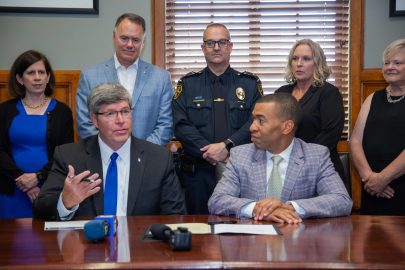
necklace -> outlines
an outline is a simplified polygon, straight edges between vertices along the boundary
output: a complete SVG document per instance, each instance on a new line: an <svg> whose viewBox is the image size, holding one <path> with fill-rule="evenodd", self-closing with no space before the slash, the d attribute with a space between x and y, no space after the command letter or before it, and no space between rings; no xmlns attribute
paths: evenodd
<svg viewBox="0 0 405 270"><path fill-rule="evenodd" d="M44 106L46 103L48 99L49 98L45 97L44 98L42 101L39 105L35 105L29 104L23 99L22 100L22 104L23 102L24 106L30 109L37 109Z"/></svg>
<svg viewBox="0 0 405 270"><path fill-rule="evenodd" d="M391 92L389 87L386 88L387 101L390 103L396 103L400 101L405 98L405 93L397 99L392 99L392 98L390 94Z"/></svg>

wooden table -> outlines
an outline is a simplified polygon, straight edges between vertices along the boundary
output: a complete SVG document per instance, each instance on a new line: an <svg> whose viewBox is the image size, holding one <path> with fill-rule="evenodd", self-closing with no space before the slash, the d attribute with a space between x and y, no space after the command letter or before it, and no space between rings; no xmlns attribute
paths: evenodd
<svg viewBox="0 0 405 270"><path fill-rule="evenodd" d="M181 252L172 251L167 243L160 241L143 240L144 231L152 223L163 223L202 222L221 220L228 218L213 216L151 216L119 218L119 223L127 225L126 236L117 236L112 242L108 240L98 243L91 243L84 239L82 230L70 231L43 231L44 222L39 220L23 219L0 219L0 269L159 269L163 268L170 269L186 268L201 269L253 269L305 269L405 269L405 217L371 216L352 215L348 217L306 220L301 225L277 225L284 235L277 236L247 235L193 235L191 251ZM125 242L129 248L126 255L122 252ZM239 220L239 222L247 223L251 220ZM118 245L120 251L118 257L116 251Z"/></svg>

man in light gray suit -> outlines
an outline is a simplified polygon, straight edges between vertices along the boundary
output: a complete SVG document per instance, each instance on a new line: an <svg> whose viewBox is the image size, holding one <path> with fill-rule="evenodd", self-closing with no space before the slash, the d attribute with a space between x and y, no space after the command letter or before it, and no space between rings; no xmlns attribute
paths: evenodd
<svg viewBox="0 0 405 270"><path fill-rule="evenodd" d="M169 73L164 70L143 61L139 58L145 41L145 21L141 16L131 13L126 13L118 17L113 32L113 41L115 49L115 54L107 61L84 70L81 73L76 99L76 114L77 131L80 137L84 138L98 133L91 121L87 107L87 98L93 88L102 83L113 83L118 82L126 88L132 97L133 111L133 127L132 134L137 138L144 139L156 144L163 145L167 144L172 137L173 132L171 102L173 91Z"/></svg>
<svg viewBox="0 0 405 270"><path fill-rule="evenodd" d="M303 218L330 217L349 215L351 211L352 202L339 175L335 170L329 156L329 150L321 145L306 143L294 136L300 120L300 105L292 95L283 93L266 95L258 100L252 113L253 119L250 129L252 143L236 147L231 150L230 157L223 175L208 203L208 207L211 214L250 218L285 223L300 223Z"/></svg>

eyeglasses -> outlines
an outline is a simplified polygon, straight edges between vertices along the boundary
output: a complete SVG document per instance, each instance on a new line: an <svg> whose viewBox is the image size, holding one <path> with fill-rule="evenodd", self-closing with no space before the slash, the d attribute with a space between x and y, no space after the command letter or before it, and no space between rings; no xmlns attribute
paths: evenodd
<svg viewBox="0 0 405 270"><path fill-rule="evenodd" d="M123 35L119 37L120 41L125 44L126 44L131 40L133 45L139 45L142 41L144 39L136 37L131 37L133 38L126 36Z"/></svg>
<svg viewBox="0 0 405 270"><path fill-rule="evenodd" d="M116 111L98 112L94 114L99 115L101 115L105 117L110 120L116 119L120 113L123 118L129 118L131 116L132 110L133 109L127 108L120 111Z"/></svg>
<svg viewBox="0 0 405 270"><path fill-rule="evenodd" d="M212 40L204 40L204 43L206 47L210 48L214 48L217 43L220 48L224 47L224 48L228 46L229 40L227 39L222 39L220 40L216 40L218 41Z"/></svg>

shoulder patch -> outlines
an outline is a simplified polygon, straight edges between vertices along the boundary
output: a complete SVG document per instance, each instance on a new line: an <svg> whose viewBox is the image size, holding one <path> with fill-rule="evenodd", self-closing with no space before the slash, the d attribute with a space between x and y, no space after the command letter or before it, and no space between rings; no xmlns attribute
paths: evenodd
<svg viewBox="0 0 405 270"><path fill-rule="evenodd" d="M257 90L262 97L264 94L262 86L262 84L259 77L255 74L247 71L245 71L241 73L238 73L238 75L243 75L248 76L255 79L258 85L258 89Z"/></svg>
<svg viewBox="0 0 405 270"><path fill-rule="evenodd" d="M179 97L183 90L183 79L193 76L197 75L202 74L202 70L197 72L192 71L188 73L182 77L180 79L178 82L175 93L173 97L174 101L175 100Z"/></svg>
<svg viewBox="0 0 405 270"><path fill-rule="evenodd" d="M183 89L182 81L181 78L178 82L175 93L173 97L173 100L176 100L180 95Z"/></svg>

